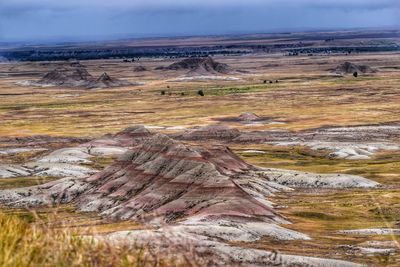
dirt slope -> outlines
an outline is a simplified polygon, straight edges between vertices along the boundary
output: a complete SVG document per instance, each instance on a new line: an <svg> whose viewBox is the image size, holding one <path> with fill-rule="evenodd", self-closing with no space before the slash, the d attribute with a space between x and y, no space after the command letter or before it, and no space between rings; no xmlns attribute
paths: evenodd
<svg viewBox="0 0 400 267"><path fill-rule="evenodd" d="M194 57L192 58L188 58L172 64L166 67L161 67L157 69L170 70L184 70L188 71L188 74L195 75L207 75L214 74L212 75L221 74L227 74L232 71L227 64L220 63L215 61L210 57Z"/></svg>

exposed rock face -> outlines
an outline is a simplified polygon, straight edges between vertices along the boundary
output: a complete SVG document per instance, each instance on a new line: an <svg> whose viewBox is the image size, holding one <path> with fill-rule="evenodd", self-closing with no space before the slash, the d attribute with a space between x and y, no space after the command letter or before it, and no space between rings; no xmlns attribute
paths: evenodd
<svg viewBox="0 0 400 267"><path fill-rule="evenodd" d="M0 164L0 178L10 178L24 176L30 176L30 173L28 169L20 166L8 164Z"/></svg>
<svg viewBox="0 0 400 267"><path fill-rule="evenodd" d="M230 246L221 240L236 242L249 242L261 239L265 236L278 240L310 240L309 236L277 225L290 222L275 211L273 205L267 198L277 192L293 190L285 185L316 186L347 186L345 177L332 176L260 168L247 164L225 146L206 147L189 145L162 134L153 135L142 126L133 126L116 134L107 136L77 147L57 150L38 160L37 164L47 164L53 168L44 171L54 171L57 166L72 164L65 169L75 178L65 178L38 186L0 191L0 203L15 207L20 207L66 203L74 203L79 210L96 212L106 217L121 220L141 220L152 225L151 229L136 231L117 232L103 237L117 241L122 239L132 242L137 238L143 242L166 242L161 237L170 235L178 238L177 243L188 238L196 241L196 249L213 251L226 258L220 260L263 266L283 260L284 264L306 266L357 266L347 262L288 255L275 256L269 252ZM74 173L80 166L71 163L87 163L94 155L106 153L119 153L127 146L131 148L121 155L115 163L103 170L89 177L80 177ZM351 176L351 186L360 187L368 186L367 181L361 177Z"/></svg>
<svg viewBox="0 0 400 267"><path fill-rule="evenodd" d="M115 146L122 147L131 147L137 145L142 142L146 139L150 138L153 134L148 131L143 125L139 125L135 126L132 126L125 129L124 130L113 135L106 135L101 138L92 141L84 144L81 146L88 147L92 146L96 147L100 146L101 147L111 147Z"/></svg>
<svg viewBox="0 0 400 267"><path fill-rule="evenodd" d="M90 139L86 138L66 137L58 137L42 135L34 135L36 136L20 137L0 137L0 143L5 144L8 146L20 147L23 146L24 148L28 147L41 146L50 144L55 143L84 143L89 141Z"/></svg>
<svg viewBox="0 0 400 267"><path fill-rule="evenodd" d="M176 218L194 215L199 216L238 216L260 218L270 221L284 220L269 207L257 201L238 186L232 178L236 174L250 171L254 168L241 160L228 149L224 147L213 148L209 150L201 147L190 147L171 139L164 135L159 134L135 147L119 158L117 162L103 171L85 180L93 186L93 190L79 198L78 205L82 210L99 211L108 216L120 219L138 219L143 216L147 218L161 218L167 222Z"/></svg>
<svg viewBox="0 0 400 267"><path fill-rule="evenodd" d="M241 113L239 116L227 117L219 117L214 119L215 121L232 123L236 123L248 125L256 125L277 124L281 124L284 122L275 121L274 118L270 117L261 117L251 112L244 112L245 113Z"/></svg>
<svg viewBox="0 0 400 267"><path fill-rule="evenodd" d="M127 81L117 79L110 77L107 73L103 73L101 76L94 81L87 85L89 86L86 87L91 88L103 88L118 87L131 85L131 83Z"/></svg>
<svg viewBox="0 0 400 267"><path fill-rule="evenodd" d="M344 63L339 65L334 71L334 73L345 75L343 74L352 74L356 72L359 74L363 74L376 72L372 68L366 65L357 65L350 62L346 62Z"/></svg>
<svg viewBox="0 0 400 267"><path fill-rule="evenodd" d="M259 121L263 119L261 118L255 114L254 113L246 112L244 113L242 113L238 118L239 121L248 122L250 122Z"/></svg>
<svg viewBox="0 0 400 267"><path fill-rule="evenodd" d="M231 140L239 136L240 134L240 130L221 125L211 125L209 126L203 126L196 129L190 130L183 133L179 138L183 139L184 140L208 140L212 139L217 140Z"/></svg>
<svg viewBox="0 0 400 267"><path fill-rule="evenodd" d="M345 177L330 175L321 176L291 171L261 169L246 163L224 146L215 146L208 148L187 145L161 134L151 135L143 126L128 128L106 140L116 139L116 143L135 146L124 154L112 165L88 178L64 180L31 188L5 191L0 192L0 202L13 205L27 205L65 203L73 200L81 210L99 212L105 216L117 219L138 219L172 221L177 218L194 216L203 220L229 219L239 224L246 222L281 223L287 221L272 210L272 205L266 198L275 192L291 189L279 184L324 187L373 187L378 184L357 176ZM97 142L89 143L90 149L82 147L61 149L41 158L30 167L52 176L54 172L67 171L71 176L80 177L79 173L90 173L91 169L83 170L84 166L71 164L88 163L94 154L120 154L125 151L111 146L104 146L104 141ZM65 188L65 182L72 185Z"/></svg>
<svg viewBox="0 0 400 267"><path fill-rule="evenodd" d="M314 267L361 267L363 265L341 260L337 260L322 258L282 254L275 251L267 251L263 249L256 249L231 246L218 240L214 240L204 235L188 232L181 228L174 227L163 230L144 230L122 231L94 237L97 239L103 240L112 244L131 243L134 239L136 245L150 245L160 254L179 255L181 247L190 248L201 253L205 252L210 256L211 262L203 264L205 266L251 266L257 267L268 266L276 266L287 267L291 266ZM176 249L172 244L179 244ZM168 240L168 245L165 245L165 240ZM216 226L208 227L210 229ZM264 229L270 231L271 229Z"/></svg>
<svg viewBox="0 0 400 267"><path fill-rule="evenodd" d="M137 72L141 72L148 71L146 70L148 69L143 66L138 66L134 68L134 71Z"/></svg>
<svg viewBox="0 0 400 267"><path fill-rule="evenodd" d="M126 152L128 148L136 145L152 135L144 126L133 126L113 135L106 135L101 138L90 141L83 139L41 136L37 136L26 138L5 138L0 140L14 147L8 148L0 149L0 156L4 156L27 152L36 152L45 151L49 149L37 147L54 143L72 143L78 146L58 149L44 155L30 159L32 160L21 165L9 164L0 164L0 178L7 178L35 176L70 177L81 178L95 173L98 171L87 166L94 163L93 158L98 156L107 157L113 157L118 156Z"/></svg>
<svg viewBox="0 0 400 267"><path fill-rule="evenodd" d="M47 73L43 78L36 82L28 82L28 85L41 86L56 86L73 87L96 88L104 88L125 86L132 85L130 82L113 78L106 73L103 74L97 78L93 77L86 69L85 67L79 63L71 63L69 67L61 67Z"/></svg>
<svg viewBox="0 0 400 267"><path fill-rule="evenodd" d="M400 235L400 229L382 228L371 228L369 229L364 229L346 230L342 230L338 232L344 234L357 235Z"/></svg>
<svg viewBox="0 0 400 267"><path fill-rule="evenodd" d="M331 158L343 158L353 160L357 160L368 159L375 153L380 150L399 150L400 146L399 142L400 138L400 125L396 122L396 124L355 126L347 127L328 127L298 132L293 132L280 130L251 132L242 132L241 135L230 141L232 142L243 143L267 143L275 145L288 146L307 146L314 150L328 150L332 151L328 156Z"/></svg>
<svg viewBox="0 0 400 267"><path fill-rule="evenodd" d="M270 180L280 184L292 187L311 188L375 188L380 186L380 184L371 180L364 178L360 176L345 174L319 174L296 171L289 170L275 169L268 168L261 170Z"/></svg>
<svg viewBox="0 0 400 267"><path fill-rule="evenodd" d="M42 79L38 81L38 84L49 85L62 86L73 87L77 87L86 86L89 80L93 79L92 75L88 73L86 69L81 67L76 68L59 68L52 71L46 74Z"/></svg>
<svg viewBox="0 0 400 267"><path fill-rule="evenodd" d="M215 235L219 235L229 230L238 235L250 237L244 227L247 223L250 230L251 225L265 224L267 225L287 222L284 218L275 212L269 202L264 199L275 192L290 189L270 181L263 176L256 173L258 168L247 164L225 147L217 146L210 148L188 146L161 134L157 135L147 139L124 154L112 165L104 170L88 178L78 179L67 178L43 185L25 189L5 190L0 192L0 202L14 206L28 206L73 202L83 211L94 211L115 219L142 219L153 222L164 221L169 222L181 218L190 218L198 223L186 223L184 227L196 232L200 231L209 224L218 224L228 220L232 225L220 233L216 231ZM293 235L290 230L269 226L273 233L285 233L289 236ZM267 233L260 230L259 234L253 235L252 239L257 239ZM133 134L128 130L123 135Z"/></svg>
<svg viewBox="0 0 400 267"><path fill-rule="evenodd" d="M211 57L194 57L192 58L188 58L172 64L170 66L157 68L157 69L172 70L187 70L191 74L199 74L203 75L210 74L226 74L230 72L228 65L214 61Z"/></svg>

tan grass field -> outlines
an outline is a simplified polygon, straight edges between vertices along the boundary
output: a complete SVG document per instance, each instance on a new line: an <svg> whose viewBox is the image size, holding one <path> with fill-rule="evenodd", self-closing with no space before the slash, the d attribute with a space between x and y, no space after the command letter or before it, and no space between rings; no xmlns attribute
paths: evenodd
<svg viewBox="0 0 400 267"><path fill-rule="evenodd" d="M188 127L218 123L217 118L234 117L243 112L253 112L260 116L272 118L282 124L254 125L243 125L231 122L230 126L245 130L286 129L296 131L328 126L343 126L387 123L400 121L400 53L366 53L362 54L288 57L279 54L265 55L257 54L241 56L219 56L214 59L246 73L227 75L238 77L240 81L227 81L175 82L175 78L185 74L171 71L154 70L155 67L172 63L171 59L156 60L144 58L134 63L125 63L120 60L91 60L82 62L92 74L99 75L105 71L113 76L135 82L140 82L144 85L118 88L89 90L83 89L26 87L15 84L22 80L36 80L52 68L52 64L35 62L0 64L0 110L0 137L7 137L41 135L91 137L97 137L107 133L115 133L128 126L139 124L164 127ZM352 161L326 159L316 152L303 147L292 148L250 144L246 145L235 145L231 148L250 163L261 166L324 173L334 172L360 175L389 186L382 189L374 189L367 192L359 190L326 190L322 191L304 190L278 194L271 199L275 204L288 207L278 211L294 222L289 228L311 235L314 240L303 242L281 242L263 240L247 245L253 247L274 250L295 254L335 258L382 266L400 266L400 254L380 256L351 255L336 246L346 244L351 245L370 240L368 236L348 236L337 234L336 230L375 227L393 227L400 223L400 152L382 152L375 155L370 160ZM53 209L36 212L43 218L52 218L56 221L67 217L72 220L60 228L100 233L137 228L141 226L133 223L110 223L92 215L76 214L71 207L63 207L56 218L52 217ZM6 215L0 214L2 240L6 226L18 225L17 239L26 234L42 240L42 230L32 230L28 224L37 220L24 210L7 210ZM366 64L380 71L369 75L339 77L331 74L330 70L345 61ZM54 256L54 266L79 266L82 262L60 262L61 257L80 257L78 245L72 242L67 249ZM23 178L0 180L1 189L44 183L54 178L27 179ZM90 253L121 255L121 250L84 243L79 245ZM9 255L0 255L0 266L30 266L23 253L33 253L22 249L19 263L11 261ZM400 242L399 237L379 236L372 239ZM267 153L260 155L252 155L241 153L249 149L261 150ZM133 259L120 263L112 256L114 266L131 266ZM134 66L143 65L151 71L133 72ZM101 169L113 160L105 159L95 167ZM38 256L47 257L40 247L42 243L37 243ZM100 262L95 264L84 262L84 266L109 266ZM204 98L196 94L199 89L205 92ZM10 161L22 160L17 158L4 159ZM16 251L7 246L5 251ZM52 243L43 246L59 246ZM170 265L164 262L157 266ZM264 80L275 82L264 84ZM163 89L167 94L161 95Z"/></svg>

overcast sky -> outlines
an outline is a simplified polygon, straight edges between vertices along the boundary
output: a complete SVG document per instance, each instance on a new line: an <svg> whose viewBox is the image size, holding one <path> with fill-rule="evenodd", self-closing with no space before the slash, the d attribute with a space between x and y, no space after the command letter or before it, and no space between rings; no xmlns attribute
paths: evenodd
<svg viewBox="0 0 400 267"><path fill-rule="evenodd" d="M335 29L369 27L400 27L400 0L0 0L0 41L65 40L90 40L114 38L154 36L221 34L267 32L294 30L321 29Z"/></svg>

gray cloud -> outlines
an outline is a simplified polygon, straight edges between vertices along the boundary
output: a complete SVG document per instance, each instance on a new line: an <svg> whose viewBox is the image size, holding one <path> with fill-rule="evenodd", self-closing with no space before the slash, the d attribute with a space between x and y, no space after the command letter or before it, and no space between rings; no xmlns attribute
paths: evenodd
<svg viewBox="0 0 400 267"><path fill-rule="evenodd" d="M249 32L265 32L282 29L337 28L400 26L400 1L396 0L285 0L156 0L70 0L66 1L44 0L0 0L0 40L21 40L44 39L70 37L92 39L101 37L171 35L177 34L184 35Z"/></svg>

